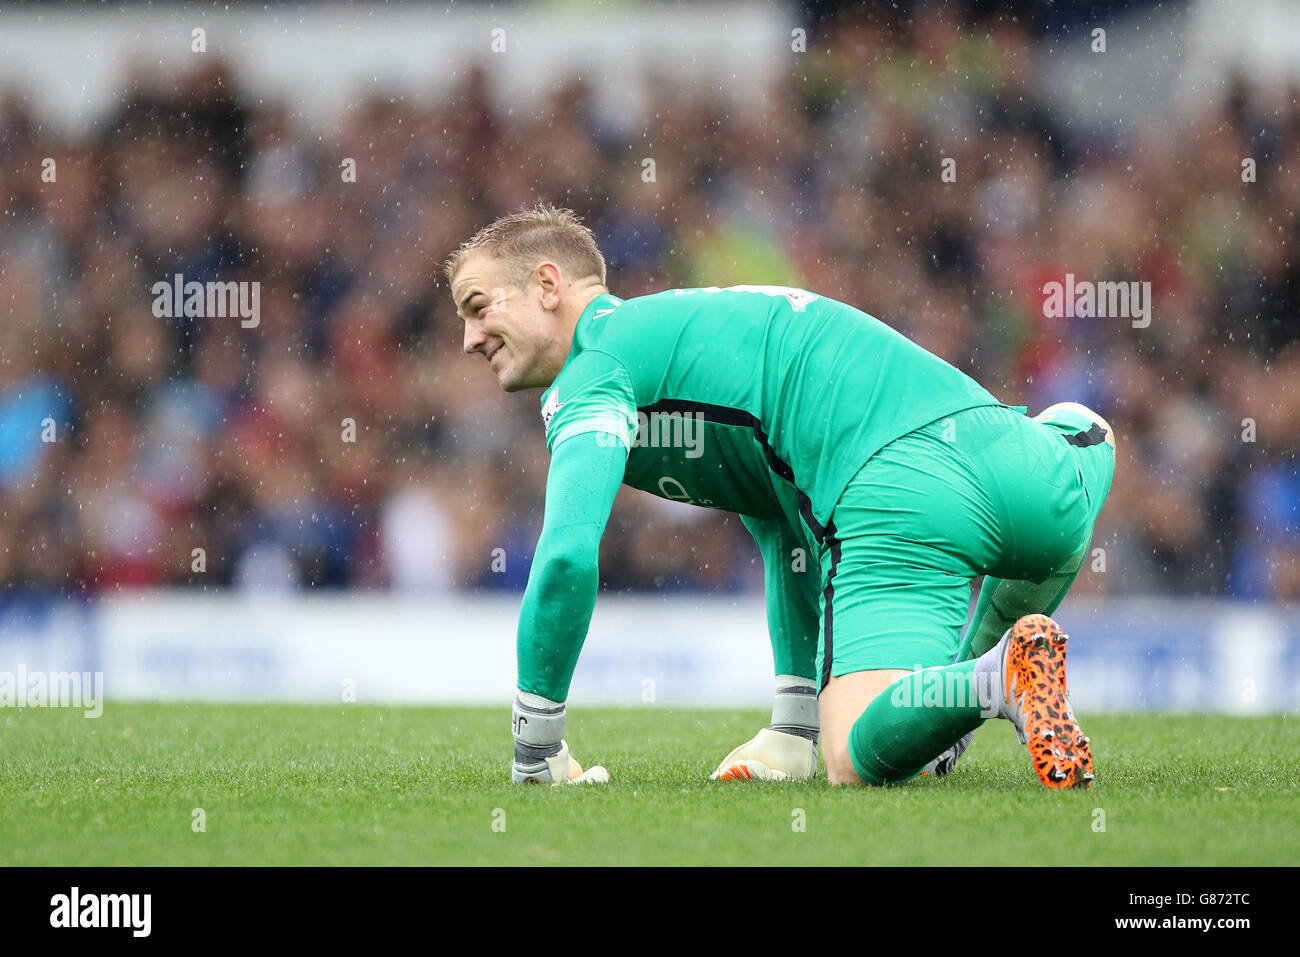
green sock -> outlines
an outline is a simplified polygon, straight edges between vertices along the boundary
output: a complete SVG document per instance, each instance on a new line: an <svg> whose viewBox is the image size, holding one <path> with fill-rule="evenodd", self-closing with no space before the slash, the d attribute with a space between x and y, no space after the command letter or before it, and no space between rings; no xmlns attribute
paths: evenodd
<svg viewBox="0 0 1300 957"><path fill-rule="evenodd" d="M976 659L946 666L926 668L898 679L877 696L854 723L849 734L849 751L854 768L865 783L875 785L905 781L919 774L926 764L949 748L965 734L979 727L987 715L976 692Z"/></svg>
<svg viewBox="0 0 1300 957"><path fill-rule="evenodd" d="M1013 624L1023 616L1036 613L1051 615L1056 611L1081 569L1087 550L1087 545L1043 583L1003 579L986 575L980 590L975 612L959 649L956 660L960 662L979 657L993 647Z"/></svg>

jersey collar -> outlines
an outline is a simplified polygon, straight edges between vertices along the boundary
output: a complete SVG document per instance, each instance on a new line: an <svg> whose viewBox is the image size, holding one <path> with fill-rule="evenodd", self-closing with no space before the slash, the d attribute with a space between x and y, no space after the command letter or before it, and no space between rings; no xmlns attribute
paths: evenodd
<svg viewBox="0 0 1300 957"><path fill-rule="evenodd" d="M591 301L580 316L575 326L572 344L561 371L583 350L585 334L592 321L597 320L613 312L624 300L609 294L600 294Z"/></svg>
<svg viewBox="0 0 1300 957"><path fill-rule="evenodd" d="M608 314L622 304L623 300L610 294L600 294L593 299L585 309L578 321L579 325L588 320L595 319Z"/></svg>
<svg viewBox="0 0 1300 957"><path fill-rule="evenodd" d="M609 294L600 294L593 299L584 310L575 326L574 341L570 354L570 358L585 347L587 335L592 323L600 320L612 313L622 304L623 300Z"/></svg>

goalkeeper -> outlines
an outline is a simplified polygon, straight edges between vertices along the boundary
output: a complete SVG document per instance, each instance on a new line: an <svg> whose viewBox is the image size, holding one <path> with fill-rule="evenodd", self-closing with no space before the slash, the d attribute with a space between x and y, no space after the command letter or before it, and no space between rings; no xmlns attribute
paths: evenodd
<svg viewBox="0 0 1300 957"><path fill-rule="evenodd" d="M728 778L812 777L818 734L831 783L886 784L950 766L975 729L990 716L1011 720L1046 787L1088 786L1092 779L1090 750L1065 697L1064 636L1050 617L1080 568L1113 473L1114 438L1101 416L1070 402L1031 418L1001 402L967 376L864 312L804 290L761 286L673 290L626 301L608 294L604 261L589 230L568 210L540 207L498 219L460 247L444 266L464 329L464 351L484 356L504 392L538 388L550 460L543 525L518 621L513 780L559 783L584 778L563 737L566 698L596 599L598 545L619 485L739 514L763 554L777 689L772 726L728 755L713 776ZM985 574L974 619L962 640L971 581ZM684 436L691 428L692 442L644 442L649 427ZM818 561L794 561L800 548Z"/></svg>

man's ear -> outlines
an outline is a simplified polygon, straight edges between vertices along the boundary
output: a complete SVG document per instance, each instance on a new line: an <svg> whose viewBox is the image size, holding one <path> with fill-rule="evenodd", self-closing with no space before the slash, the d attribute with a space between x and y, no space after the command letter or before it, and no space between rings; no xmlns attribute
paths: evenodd
<svg viewBox="0 0 1300 957"><path fill-rule="evenodd" d="M544 261L537 266L534 272L534 278L539 283L541 292L541 304L544 309L553 310L558 309L560 301L560 288L562 280L562 273L556 262Z"/></svg>

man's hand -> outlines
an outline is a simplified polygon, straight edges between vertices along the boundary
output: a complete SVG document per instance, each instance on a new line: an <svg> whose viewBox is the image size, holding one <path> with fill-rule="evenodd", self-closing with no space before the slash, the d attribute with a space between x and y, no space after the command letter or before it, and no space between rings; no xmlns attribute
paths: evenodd
<svg viewBox="0 0 1300 957"><path fill-rule="evenodd" d="M807 780L815 777L818 765L817 744L819 729L818 701L816 683L813 679L789 674L776 675L777 690L773 702L771 727L762 730L754 738L733 750L719 765L710 777L716 780Z"/></svg>
<svg viewBox="0 0 1300 957"><path fill-rule="evenodd" d="M580 764L569 752L567 742L561 740L560 751L556 754L531 764L523 764L516 758L512 770L512 780L516 783L548 783L553 785L589 783L605 783L609 781L609 773L603 766L597 765L585 771Z"/></svg>
<svg viewBox="0 0 1300 957"><path fill-rule="evenodd" d="M554 785L573 783L604 783L610 779L605 767L595 766L586 771L571 755L563 734L566 716L564 703L551 701L541 696L520 691L516 696L512 716L512 730L514 738L514 758L512 766L512 781L516 783L548 783Z"/></svg>
<svg viewBox="0 0 1300 957"><path fill-rule="evenodd" d="M610 779L607 769L600 765L593 766L584 772L579 762L570 755L569 784L592 783L607 783Z"/></svg>
<svg viewBox="0 0 1300 957"><path fill-rule="evenodd" d="M719 765L710 777L715 780L808 780L815 776L817 768L816 744L810 738L767 728L762 730L751 740L734 749Z"/></svg>

